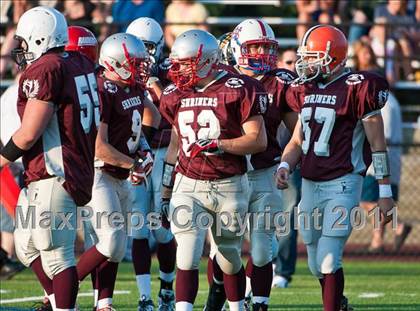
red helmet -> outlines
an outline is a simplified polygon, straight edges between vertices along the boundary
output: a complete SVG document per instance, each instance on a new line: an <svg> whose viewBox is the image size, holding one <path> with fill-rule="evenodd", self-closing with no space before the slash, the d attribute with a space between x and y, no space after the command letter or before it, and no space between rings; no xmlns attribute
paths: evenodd
<svg viewBox="0 0 420 311"><path fill-rule="evenodd" d="M300 57L296 63L296 70L302 83L319 77L326 78L341 68L344 67L347 59L348 43L346 38L342 31L335 27L328 25L318 25L311 28L306 32L298 49L297 55Z"/></svg>
<svg viewBox="0 0 420 311"><path fill-rule="evenodd" d="M66 51L77 51L82 53L94 62L96 63L98 59L98 42L94 35L91 31L84 27L78 26L69 26L68 29L68 33L69 41L65 48Z"/></svg>

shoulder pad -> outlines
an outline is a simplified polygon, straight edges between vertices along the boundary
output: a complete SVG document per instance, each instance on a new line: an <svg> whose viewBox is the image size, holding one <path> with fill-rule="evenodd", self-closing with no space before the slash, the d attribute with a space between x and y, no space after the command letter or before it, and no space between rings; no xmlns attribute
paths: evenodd
<svg viewBox="0 0 420 311"><path fill-rule="evenodd" d="M108 80L105 80L104 83L104 89L106 89L109 93L114 94L118 91L118 86L114 83Z"/></svg>

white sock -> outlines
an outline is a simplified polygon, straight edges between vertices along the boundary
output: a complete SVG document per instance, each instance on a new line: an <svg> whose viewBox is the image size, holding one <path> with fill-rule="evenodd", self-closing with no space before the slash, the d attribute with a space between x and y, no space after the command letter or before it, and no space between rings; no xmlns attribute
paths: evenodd
<svg viewBox="0 0 420 311"><path fill-rule="evenodd" d="M192 311L193 309L193 304L192 304L188 302L180 301L182 302L176 302L176 311Z"/></svg>
<svg viewBox="0 0 420 311"><path fill-rule="evenodd" d="M97 309L101 309L112 305L112 298L104 298L99 300L98 299L97 305Z"/></svg>
<svg viewBox="0 0 420 311"><path fill-rule="evenodd" d="M53 310L57 309L56 308L55 296L54 293L52 294L47 296L49 300Z"/></svg>
<svg viewBox="0 0 420 311"><path fill-rule="evenodd" d="M251 280L251 278L247 276L246 277L246 284L245 297L250 297L252 293Z"/></svg>
<svg viewBox="0 0 420 311"><path fill-rule="evenodd" d="M269 301L269 297L257 296L253 296L252 298L252 302L255 303L262 303L266 305L268 305Z"/></svg>
<svg viewBox="0 0 420 311"><path fill-rule="evenodd" d="M98 289L94 289L93 291L94 297L94 306L97 307L98 303L98 299L99 293Z"/></svg>
<svg viewBox="0 0 420 311"><path fill-rule="evenodd" d="M160 271L159 270L159 275L160 279L164 281L169 283L174 281L175 275L175 271L171 273L167 273Z"/></svg>
<svg viewBox="0 0 420 311"><path fill-rule="evenodd" d="M228 301L229 306L229 310L232 311L243 311L244 309L244 300L239 300L241 301L237 301L231 302L233 301Z"/></svg>
<svg viewBox="0 0 420 311"><path fill-rule="evenodd" d="M151 275L149 274L144 274L140 275L136 275L136 280L139 292L140 297L145 296L148 300L151 296Z"/></svg>

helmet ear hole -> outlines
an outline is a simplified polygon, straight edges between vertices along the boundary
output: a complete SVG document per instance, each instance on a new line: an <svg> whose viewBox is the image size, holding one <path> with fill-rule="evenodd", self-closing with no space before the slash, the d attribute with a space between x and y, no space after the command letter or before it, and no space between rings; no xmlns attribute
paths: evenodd
<svg viewBox="0 0 420 311"><path fill-rule="evenodd" d="M41 40L37 39L39 40L37 40L34 42L38 45L41 45Z"/></svg>

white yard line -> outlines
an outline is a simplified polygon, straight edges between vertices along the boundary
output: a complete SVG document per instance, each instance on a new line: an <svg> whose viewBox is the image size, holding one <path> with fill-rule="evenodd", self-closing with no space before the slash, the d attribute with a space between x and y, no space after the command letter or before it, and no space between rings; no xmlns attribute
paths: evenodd
<svg viewBox="0 0 420 311"><path fill-rule="evenodd" d="M5 304L14 303L25 302L42 300L45 297L43 296L35 296L31 297L26 297L20 298L6 299L0 300L0 304ZM125 290L116 290L115 292L114 290L114 295L127 295L131 293L131 291ZM86 297L93 296L93 293L91 292L84 292L78 294L78 297Z"/></svg>
<svg viewBox="0 0 420 311"><path fill-rule="evenodd" d="M364 292L360 294L359 293L358 298L366 298L368 299L373 298L377 298L385 296L385 294L383 293L368 292Z"/></svg>

